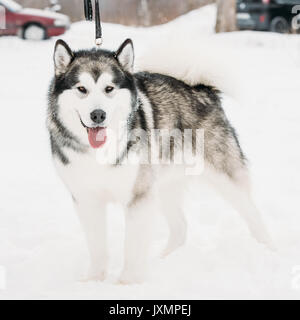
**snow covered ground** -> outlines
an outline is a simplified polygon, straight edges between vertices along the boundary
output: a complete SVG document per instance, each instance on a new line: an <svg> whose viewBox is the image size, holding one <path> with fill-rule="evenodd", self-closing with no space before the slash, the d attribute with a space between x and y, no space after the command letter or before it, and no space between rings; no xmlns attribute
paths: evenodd
<svg viewBox="0 0 300 320"><path fill-rule="evenodd" d="M109 278L103 283L83 283L79 281L84 275L88 261L87 250L79 224L73 211L71 198L56 175L51 160L45 124L46 100L47 87L53 72L52 55L55 39L39 43L25 42L16 38L0 38L0 51L1 162L0 171L0 263L7 271L7 289L0 291L0 299L188 299L300 298L300 152L299 148L300 130L300 109L299 104L300 82L300 37L262 33L244 32L220 35L212 34L216 8L210 6L190 13L166 25L146 29L104 24L105 47L115 49L127 37L133 38L138 56L147 50L149 43L157 38L164 39L167 47L169 37L189 36L191 44L186 50L193 50L193 44L205 37L219 47L218 53L222 60L224 48L233 54L231 59L224 55L224 63L233 71L240 71L239 81L244 87L241 106L225 98L225 107L228 115L239 132L242 144L250 160L254 186L255 197L278 248L278 252L270 252L251 238L244 224L236 213L210 190L202 186L194 185L189 188L185 201L185 209L189 222L189 237L188 244L164 260L158 257L168 235L162 222L154 240L149 277L143 285L121 286L116 283L121 268L124 231L123 213L119 207L113 204L109 207L111 256ZM93 26L85 22L75 24L63 38L74 48L89 47L93 44ZM203 40L203 49L208 45Z"/></svg>

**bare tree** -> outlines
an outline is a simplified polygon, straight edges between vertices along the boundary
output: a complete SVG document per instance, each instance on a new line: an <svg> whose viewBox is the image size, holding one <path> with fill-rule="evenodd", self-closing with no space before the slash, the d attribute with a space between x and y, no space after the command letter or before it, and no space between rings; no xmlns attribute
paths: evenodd
<svg viewBox="0 0 300 320"><path fill-rule="evenodd" d="M120 23L121 24L139 26L150 26L165 23L201 6L214 2L216 0L100 0L101 12L101 16L104 22ZM59 0L61 7L61 12L66 14L70 17L72 21L78 21L83 19L83 0ZM24 6L38 8L45 8L49 6L50 0L15 0Z"/></svg>
<svg viewBox="0 0 300 320"><path fill-rule="evenodd" d="M229 32L237 30L236 25L236 0L217 0L217 8L218 8L217 12L216 31L217 33L222 32Z"/></svg>
<svg viewBox="0 0 300 320"><path fill-rule="evenodd" d="M150 13L148 0L141 0L138 8L138 12L140 20L143 20L143 25L148 26L150 25L151 21L151 15Z"/></svg>

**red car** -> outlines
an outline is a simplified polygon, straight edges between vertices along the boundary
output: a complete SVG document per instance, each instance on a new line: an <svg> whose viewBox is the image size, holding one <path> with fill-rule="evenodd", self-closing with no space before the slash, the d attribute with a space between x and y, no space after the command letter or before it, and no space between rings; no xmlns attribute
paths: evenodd
<svg viewBox="0 0 300 320"><path fill-rule="evenodd" d="M29 40L42 40L54 36L58 36L64 34L70 25L70 19L65 15L50 11L44 10L23 8L21 5L11 0L0 0L0 9L6 13L3 15L5 19L5 28L0 28L0 35L17 35Z"/></svg>

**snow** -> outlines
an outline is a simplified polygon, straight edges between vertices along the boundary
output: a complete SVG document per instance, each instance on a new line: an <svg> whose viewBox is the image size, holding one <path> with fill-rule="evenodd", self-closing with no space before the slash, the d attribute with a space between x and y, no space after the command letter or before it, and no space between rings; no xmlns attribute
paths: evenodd
<svg viewBox="0 0 300 320"><path fill-rule="evenodd" d="M52 56L55 39L39 43L4 37L0 39L1 134L0 139L2 151L0 171L1 191L0 214L0 270L6 270L6 290L0 287L0 299L243 299L299 299L300 229L299 183L300 179L299 163L300 113L299 103L300 37L295 35L280 35L265 33L243 32L219 35L212 33L216 7L208 6L192 12L166 25L149 28L133 28L109 24L103 25L105 47L116 49L124 39L131 37L134 41L138 57L148 49L148 44L158 38L168 46L169 37L189 36L191 43L187 50L193 50L193 44L202 39L207 39L219 48L219 55L223 57L223 47L228 51L223 62L234 72L238 68L234 59L228 59L228 52L239 59L243 66L239 80L246 89L241 106L230 98L224 100L226 112L239 133L242 145L250 161L254 187L255 198L278 248L277 252L272 252L255 242L237 213L205 186L193 185L189 187L185 201L185 209L189 222L189 237L186 245L165 259L158 258L167 238L167 232L162 219L152 247L149 276L143 285L122 286L117 283L122 264L124 228L122 209L113 203L109 206L110 244L111 259L108 279L103 283L91 282L87 283L81 282L88 264L87 248L77 218L73 211L71 198L56 174L51 160L45 122L47 86L53 73ZM89 23L81 22L74 24L64 38L74 49L93 46L94 27Z"/></svg>

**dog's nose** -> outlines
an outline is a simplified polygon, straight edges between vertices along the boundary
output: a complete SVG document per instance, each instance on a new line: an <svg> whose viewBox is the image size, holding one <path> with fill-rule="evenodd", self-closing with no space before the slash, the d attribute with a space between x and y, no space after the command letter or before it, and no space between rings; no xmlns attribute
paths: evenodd
<svg viewBox="0 0 300 320"><path fill-rule="evenodd" d="M100 124L104 122L106 118L106 112L100 109L93 111L90 116L91 116L91 119L94 123L99 124Z"/></svg>

